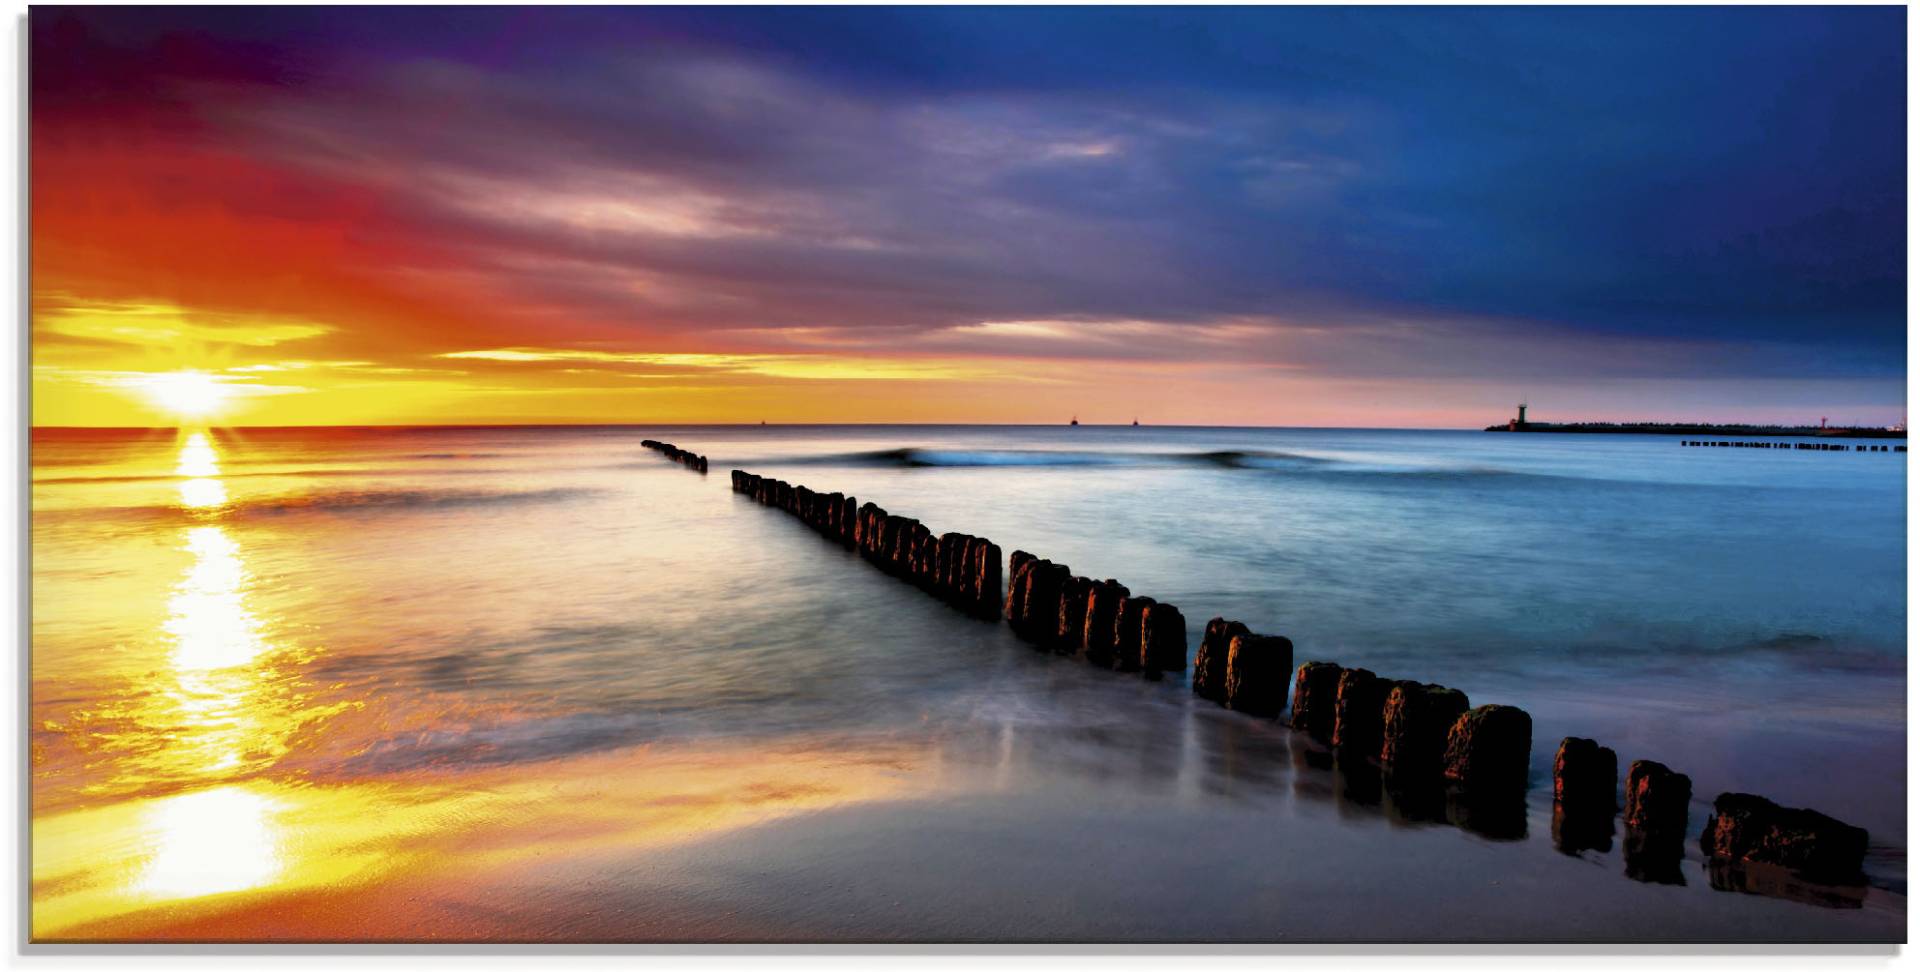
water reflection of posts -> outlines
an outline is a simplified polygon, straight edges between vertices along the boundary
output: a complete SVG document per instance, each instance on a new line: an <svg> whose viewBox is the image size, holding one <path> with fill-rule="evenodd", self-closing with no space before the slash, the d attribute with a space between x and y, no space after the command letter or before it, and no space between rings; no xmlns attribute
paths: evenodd
<svg viewBox="0 0 1920 972"><path fill-rule="evenodd" d="M1293 772L1293 789L1296 793L1315 799L1333 799L1337 797L1337 783L1325 773L1334 766L1332 754L1320 744L1299 733L1287 733L1286 737L1290 752Z"/></svg>
<svg viewBox="0 0 1920 972"><path fill-rule="evenodd" d="M1710 859L1707 867L1711 886L1714 890L1759 895L1835 909L1849 910L1862 908L1868 889L1864 880L1850 884L1821 884L1806 879L1787 868L1772 864Z"/></svg>
<svg viewBox="0 0 1920 972"><path fill-rule="evenodd" d="M1487 838L1497 840L1521 840L1527 835L1524 788L1493 787L1485 788L1450 786L1447 792L1446 816L1449 823Z"/></svg>
<svg viewBox="0 0 1920 972"><path fill-rule="evenodd" d="M1379 768L1363 755L1354 751L1335 748L1334 753L1334 787L1336 796L1345 804L1359 807L1376 808L1381 805L1383 794L1382 778Z"/></svg>
<svg viewBox="0 0 1920 972"><path fill-rule="evenodd" d="M1605 853L1611 851L1614 831L1612 813L1601 816L1580 813L1557 801L1553 807L1551 823L1552 840L1556 850L1574 857L1587 850Z"/></svg>
<svg viewBox="0 0 1920 972"><path fill-rule="evenodd" d="M1739 891L1834 907L1859 908L1865 893L1864 862L1869 843L1867 831L1810 809L1784 807L1752 793L1720 793L1700 839L1701 850L1709 859L1710 879L1715 890Z"/></svg>
<svg viewBox="0 0 1920 972"><path fill-rule="evenodd" d="M1200 776L1208 792L1223 795L1237 795L1242 792L1253 793L1278 784L1281 768L1287 765L1286 750L1292 747L1292 738L1255 735L1242 731L1236 724L1208 715L1192 718L1189 724L1193 739L1207 772Z"/></svg>
<svg viewBox="0 0 1920 972"><path fill-rule="evenodd" d="M1410 775L1403 773L1385 773L1382 780L1383 805L1390 821L1404 825L1427 823L1447 823L1445 791L1436 779Z"/></svg>

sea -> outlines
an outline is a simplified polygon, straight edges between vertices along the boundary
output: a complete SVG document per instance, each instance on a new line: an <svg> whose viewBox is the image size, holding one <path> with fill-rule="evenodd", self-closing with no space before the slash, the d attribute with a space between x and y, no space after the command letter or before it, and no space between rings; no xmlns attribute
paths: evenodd
<svg viewBox="0 0 1920 972"><path fill-rule="evenodd" d="M34 429L31 450L31 928L37 941L1032 942L1899 942L1906 923L1906 454L1782 449L1690 448L1673 436L1282 428L770 426ZM1292 639L1296 656L1443 684L1532 714L1530 788L1499 826L1405 806L1335 769L1303 734L1196 697L1180 673L1155 682L1031 648L1002 624L969 617L728 486L731 468L772 476L1041 556L1181 608L1191 650L1216 615ZM1605 847L1565 847L1553 819L1551 763L1561 738L1578 735L1690 776L1696 835L1720 792L1752 792L1868 829L1867 885L1827 889L1779 876L1729 877L1688 840L1684 858L1655 875L1625 865L1617 832ZM704 476L641 446L648 437L708 456Z"/></svg>

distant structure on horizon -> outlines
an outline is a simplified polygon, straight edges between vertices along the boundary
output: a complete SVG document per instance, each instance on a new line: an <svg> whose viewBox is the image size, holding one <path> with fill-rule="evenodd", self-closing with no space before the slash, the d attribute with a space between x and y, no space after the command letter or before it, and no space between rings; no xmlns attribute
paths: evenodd
<svg viewBox="0 0 1920 972"><path fill-rule="evenodd" d="M1632 423L1594 422L1564 423L1530 423L1527 418L1528 403L1517 404L1517 414L1503 425L1488 426L1484 431L1499 432L1572 433L1683 435L1805 436L1818 437L1906 439L1905 424L1893 428L1829 426L1827 417L1822 417L1819 425L1794 426L1734 424L1650 422Z"/></svg>

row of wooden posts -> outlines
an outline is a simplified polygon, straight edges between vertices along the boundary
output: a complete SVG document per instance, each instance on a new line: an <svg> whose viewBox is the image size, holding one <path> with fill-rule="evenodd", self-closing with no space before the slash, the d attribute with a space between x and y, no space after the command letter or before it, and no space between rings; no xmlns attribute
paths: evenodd
<svg viewBox="0 0 1920 972"><path fill-rule="evenodd" d="M1011 556L1005 616L1015 634L1039 649L1082 658L1090 664L1123 672L1138 672L1148 679L1158 680L1166 673L1187 670L1186 619L1175 605L1135 593L1115 579L1098 580L1074 574L1069 567L1017 549Z"/></svg>
<svg viewBox="0 0 1920 972"><path fill-rule="evenodd" d="M858 505L856 498L840 493L821 493L783 481L735 470L731 472L732 488L765 505L787 511L824 536L859 554L886 572L913 583L977 618L996 619L1001 609L1001 548L984 538L958 533L935 534L917 519L893 515L872 503Z"/></svg>
<svg viewBox="0 0 1920 972"><path fill-rule="evenodd" d="M1392 792L1445 791L1449 800L1482 805L1517 800L1527 786L1533 725L1528 713L1514 706L1491 704L1472 708L1464 691L1436 684L1383 678L1366 669L1313 660L1294 666L1294 644L1285 636L1257 634L1240 622L1217 617L1207 621L1193 664L1192 692L1230 709L1270 720L1286 714L1289 727L1323 744L1341 767L1375 773ZM1035 647L1154 679L1187 669L1186 620L1177 607L1131 591L1114 579L1096 581L1020 549L1013 552L1002 599L1000 547L983 538L957 533L934 534L926 525L841 493L820 493L773 478L732 470L733 491L794 515L821 534L979 619L1004 617L1015 635ZM1645 880L1677 880L1688 820L1692 781L1657 762L1637 759L1626 772L1624 809L1617 805L1618 762L1614 751L1584 737L1562 739L1553 763L1555 837L1564 850L1605 849L1617 808L1624 810L1628 872ZM1703 853L1718 864L1775 866L1814 880L1836 883L1858 882L1868 833L1811 810L1785 808L1752 794L1722 793L1699 840ZM1714 874L1744 890L1742 874Z"/></svg>
<svg viewBox="0 0 1920 972"><path fill-rule="evenodd" d="M1793 443L1770 441L1694 440L1683 440L1679 443L1684 447L1723 447L1761 449L1791 449L1807 451L1850 452L1890 452L1904 453L1907 447L1869 444L1849 445L1841 443Z"/></svg>
<svg viewBox="0 0 1920 972"><path fill-rule="evenodd" d="M668 458L687 466L691 470L704 474L708 472L708 460L706 456L679 448L673 444L651 439L643 439L641 445L661 453Z"/></svg>

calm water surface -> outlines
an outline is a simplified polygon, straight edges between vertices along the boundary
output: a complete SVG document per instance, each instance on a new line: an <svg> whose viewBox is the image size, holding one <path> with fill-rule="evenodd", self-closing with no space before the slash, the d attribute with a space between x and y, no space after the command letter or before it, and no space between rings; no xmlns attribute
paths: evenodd
<svg viewBox="0 0 1920 972"><path fill-rule="evenodd" d="M33 450L32 683L33 929L43 939L974 940L1902 940L1905 920L1905 455L1682 448L1670 437L1245 429L650 427L641 428L35 432ZM1180 605L1194 630L1216 613L1292 637L1300 654L1451 685L1534 714L1534 766L1523 834L1480 832L1404 813L1330 773L1290 732L1192 698L1178 678L1155 684L1032 652L1000 626L969 620L726 487L733 467L868 499L934 527L983 535ZM1870 890L1839 907L1715 889L1694 847L1673 885L1630 880L1617 851L1556 852L1549 823L1552 746L1566 734L1592 735L1630 759L1657 758L1694 778L1696 832L1715 793L1744 789L1823 810L1871 830ZM640 447L651 436L709 455L714 473L703 478Z"/></svg>

